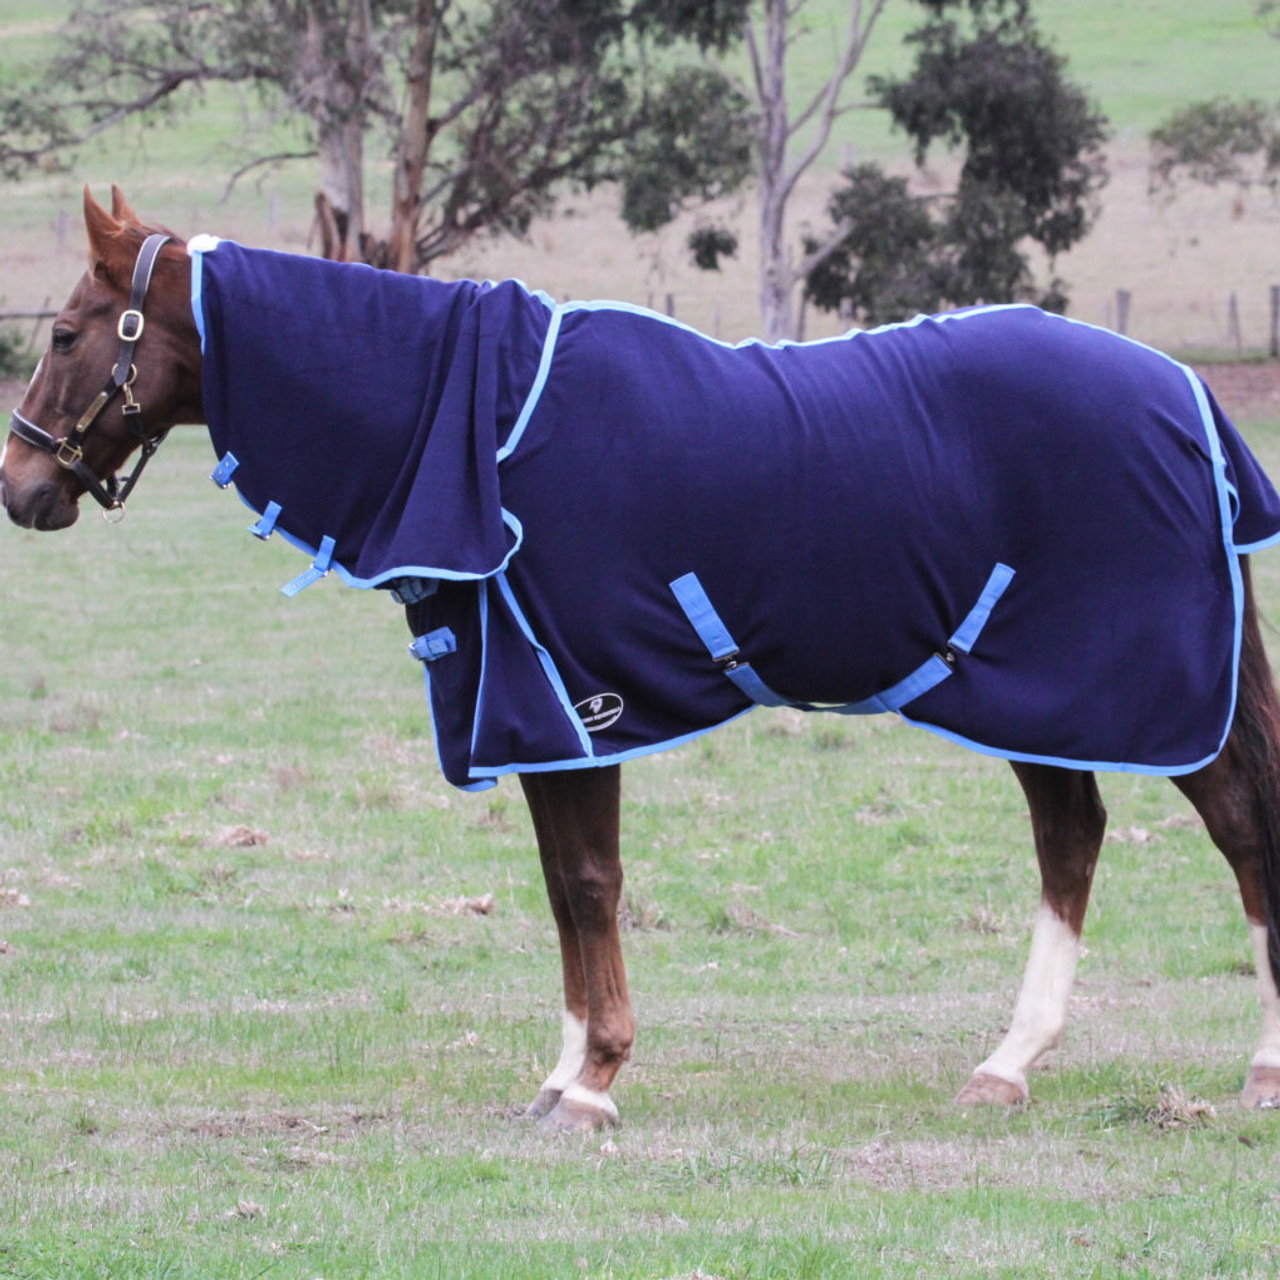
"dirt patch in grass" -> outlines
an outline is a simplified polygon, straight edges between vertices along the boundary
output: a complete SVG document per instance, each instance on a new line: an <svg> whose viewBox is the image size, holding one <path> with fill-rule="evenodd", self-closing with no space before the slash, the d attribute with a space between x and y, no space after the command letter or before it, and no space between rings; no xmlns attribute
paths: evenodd
<svg viewBox="0 0 1280 1280"><path fill-rule="evenodd" d="M1242 421L1267 420L1280 416L1280 361L1216 363L1194 366L1209 385L1229 417Z"/></svg>

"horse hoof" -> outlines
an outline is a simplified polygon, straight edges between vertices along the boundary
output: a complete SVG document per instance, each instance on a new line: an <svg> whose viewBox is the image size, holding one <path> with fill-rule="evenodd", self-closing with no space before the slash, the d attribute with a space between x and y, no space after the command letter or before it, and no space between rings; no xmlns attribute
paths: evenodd
<svg viewBox="0 0 1280 1280"><path fill-rule="evenodd" d="M1241 1096L1242 1105L1248 1108L1280 1108L1280 1067L1268 1066L1252 1066Z"/></svg>
<svg viewBox="0 0 1280 1280"><path fill-rule="evenodd" d="M546 1133L587 1133L618 1125L618 1114L610 1099L605 1095L599 1095L603 1102L578 1098L573 1098L566 1095L540 1120L539 1127Z"/></svg>
<svg viewBox="0 0 1280 1280"><path fill-rule="evenodd" d="M955 1105L962 1107L981 1105L1020 1106L1029 1102L1029 1092L1026 1086L986 1072L977 1071L970 1079L955 1099Z"/></svg>
<svg viewBox="0 0 1280 1280"><path fill-rule="evenodd" d="M563 1090L543 1088L523 1114L523 1119L534 1120L541 1120L552 1112L560 1101L563 1094Z"/></svg>

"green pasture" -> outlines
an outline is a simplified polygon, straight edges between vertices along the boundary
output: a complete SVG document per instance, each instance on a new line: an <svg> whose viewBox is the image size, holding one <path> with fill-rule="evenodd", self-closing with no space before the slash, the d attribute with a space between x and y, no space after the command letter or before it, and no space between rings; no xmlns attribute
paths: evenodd
<svg viewBox="0 0 1280 1280"><path fill-rule="evenodd" d="M518 784L465 796L439 778L421 680L400 612L383 596L321 583L290 603L275 588L301 571L299 554L245 535L250 513L204 480L214 459L204 434L181 429L157 456L122 527L108 529L93 511L59 536L0 527L0 1277L189 1280L377 1277L761 1280L771 1277L1270 1277L1280 1272L1280 1117L1236 1106L1258 1027L1252 961L1230 874L1172 786L1150 778L1104 778L1112 832L1098 873L1068 1034L1021 1112L955 1112L950 1099L1005 1028L1026 956L1038 887L1023 800L1007 768L883 717L863 722L759 711L711 737L625 770L625 944L641 1032L615 1093L624 1122L613 1134L549 1140L517 1118L558 1054L558 953ZM175 225L264 239L278 197L284 243L302 244L312 175L300 170L220 198L256 104L228 92L176 128L121 135L65 175L0 189L0 306L38 303L35 280L59 292L81 269L79 231L56 261L48 248L55 212L74 208L81 179L121 180L139 207ZM1253 20L1254 0L1037 0L1036 9L1130 146L1169 108L1212 91L1271 94L1280 52ZM65 5L0 0L0 77L40 52ZM797 67L813 84L830 54L836 0L813 0ZM915 8L894 0L866 69L891 67ZM1280 551L1254 564L1264 612L1280 623ZM1280 475L1280 420L1241 424L1269 469ZM859 154L892 155L895 146L865 114L845 135ZM581 269L579 243L540 244L550 273ZM636 255L617 228L588 244L599 261Z"/></svg>
<svg viewBox="0 0 1280 1280"><path fill-rule="evenodd" d="M1022 800L1008 769L884 717L865 722L759 712L686 748L627 767L625 946L641 1028L634 1059L615 1090L625 1121L615 1134L548 1139L517 1118L558 1052L558 954L518 786L464 796L438 778L422 689L399 613L385 597L321 583L290 603L274 589L299 571L298 553L245 535L248 512L203 479L213 459L203 434L181 430L161 453L120 529L89 512L64 535L0 531L0 1277L562 1277L1269 1276L1280 1266L1280 1123L1234 1103L1254 1045L1256 1010L1248 944L1228 871L1168 784L1123 776L1106 781L1115 840L1104 850L1066 1045L1033 1080L1034 1103L1024 1111L956 1113L950 1099L1005 1026L1026 954L1038 890ZM1280 559L1260 557L1259 582L1271 615L1280 615ZM1273 470L1280 468L1280 427L1249 432Z"/></svg>

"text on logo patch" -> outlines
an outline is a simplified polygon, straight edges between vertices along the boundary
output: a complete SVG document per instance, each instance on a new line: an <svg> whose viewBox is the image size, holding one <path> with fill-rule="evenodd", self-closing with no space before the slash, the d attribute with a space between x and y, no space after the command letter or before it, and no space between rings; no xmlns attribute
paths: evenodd
<svg viewBox="0 0 1280 1280"><path fill-rule="evenodd" d="M621 715L624 709L623 699L619 695L612 693L602 693L583 700L575 705L574 709L588 733L598 732L614 724Z"/></svg>

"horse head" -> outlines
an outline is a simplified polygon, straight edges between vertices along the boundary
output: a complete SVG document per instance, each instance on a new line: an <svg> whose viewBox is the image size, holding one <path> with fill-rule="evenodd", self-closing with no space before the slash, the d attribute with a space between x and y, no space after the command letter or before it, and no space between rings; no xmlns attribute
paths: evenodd
<svg viewBox="0 0 1280 1280"><path fill-rule="evenodd" d="M190 260L181 240L143 225L115 186L111 213L95 202L85 187L84 211L89 247L89 267L54 320L49 343L13 419L0 464L0 499L14 523L43 530L65 528L77 519L79 498L88 491L108 514L119 512L142 467L169 428L179 422L202 422L200 343L190 306ZM116 473L135 450L142 450L132 475L122 481Z"/></svg>

